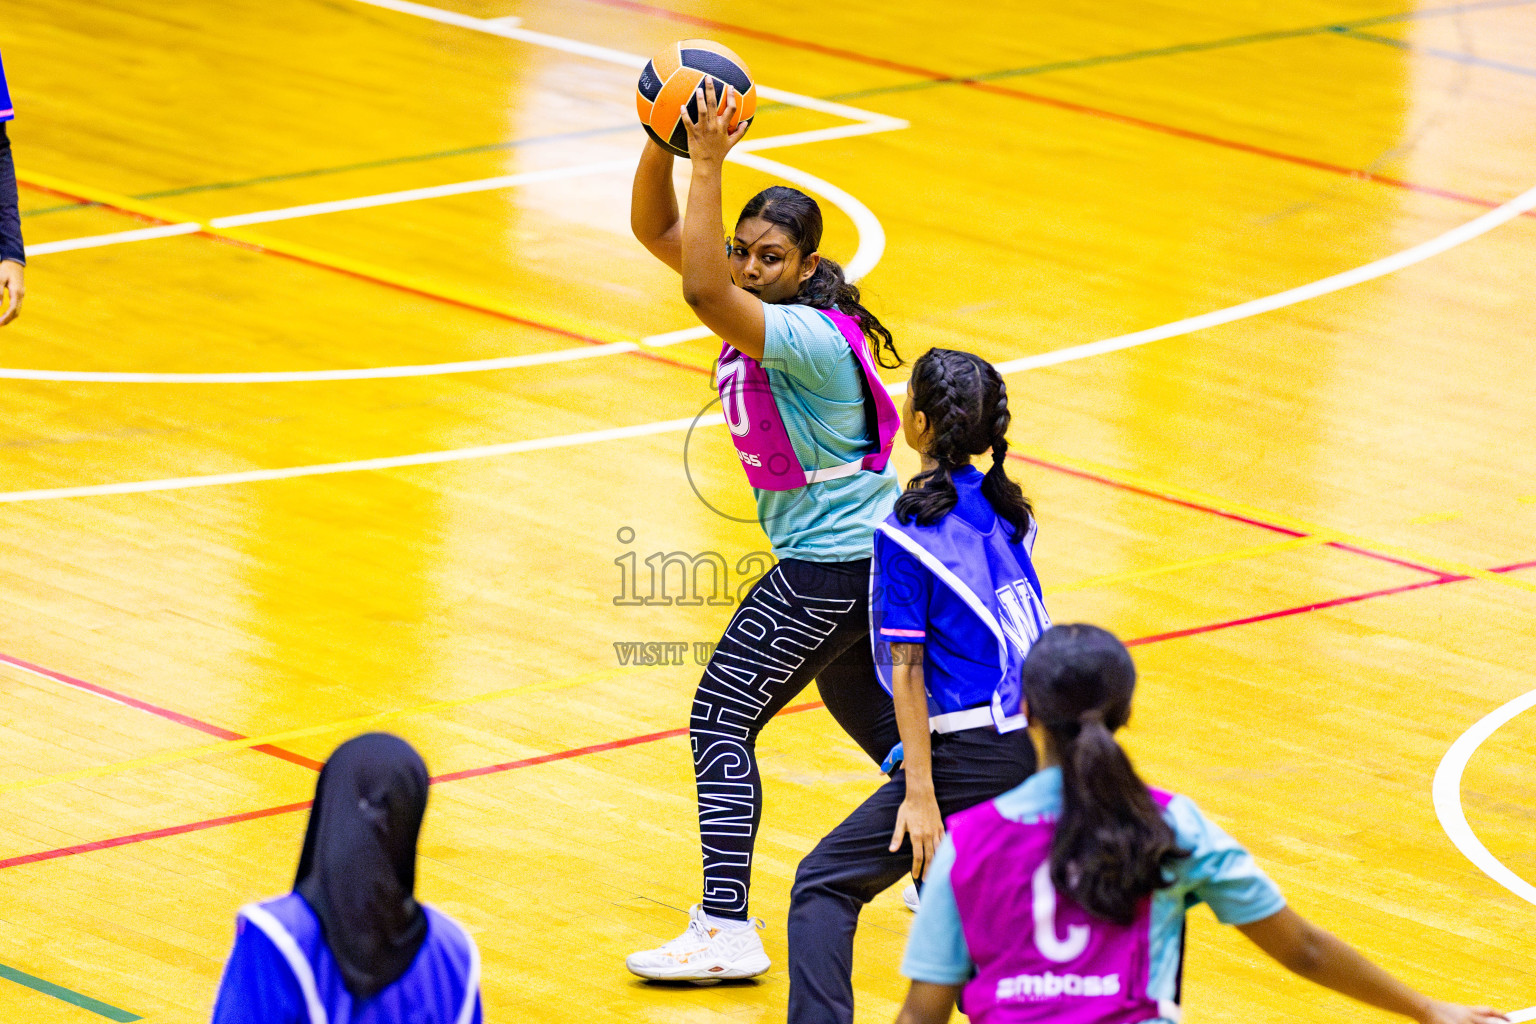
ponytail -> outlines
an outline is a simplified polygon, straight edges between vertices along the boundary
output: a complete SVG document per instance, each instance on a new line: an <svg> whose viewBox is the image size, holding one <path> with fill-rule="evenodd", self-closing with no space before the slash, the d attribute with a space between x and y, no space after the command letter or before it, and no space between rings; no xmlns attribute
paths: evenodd
<svg viewBox="0 0 1536 1024"><path fill-rule="evenodd" d="M876 362L883 368L896 368L905 364L895 346L892 334L860 301L861 294L859 288L846 280L841 265L825 256L821 256L815 271L801 286L799 292L789 303L809 306L820 309L835 308L856 320L869 343Z"/></svg>
<svg viewBox="0 0 1536 1024"><path fill-rule="evenodd" d="M1031 717L1043 723L1059 756L1062 774L1062 811L1053 833L1050 874L1055 886L1093 916L1122 925L1131 924L1142 900L1168 884L1162 871L1170 861L1189 854L1177 847L1176 836L1113 734L1127 721L1136 672L1127 650L1112 634L1091 625L1052 626L1033 646L1023 667L1023 683Z"/></svg>
<svg viewBox="0 0 1536 1024"><path fill-rule="evenodd" d="M1004 461L1009 446L1005 435L1011 422L1005 383L995 367L971 353L934 348L916 360L909 385L914 409L927 415L931 432L929 450L924 453L939 465L912 478L894 507L899 520L905 524L915 518L920 525L932 525L953 509L958 498L950 472L967 463L970 457L992 449L992 464L983 481L982 493L998 516L1012 526L1011 542L1022 542L1033 520L1032 506L1017 483L1008 478Z"/></svg>
<svg viewBox="0 0 1536 1024"><path fill-rule="evenodd" d="M890 332L875 315L863 306L859 289L845 279L843 268L836 262L822 255L812 276L802 283L798 292L788 303L804 305L819 309L835 309L857 320L878 365L885 368L895 368L904 365ZM802 254L802 258L818 251L823 230L823 220L818 204L799 190L785 186L772 186L756 194L744 207L738 220L760 218L780 227Z"/></svg>

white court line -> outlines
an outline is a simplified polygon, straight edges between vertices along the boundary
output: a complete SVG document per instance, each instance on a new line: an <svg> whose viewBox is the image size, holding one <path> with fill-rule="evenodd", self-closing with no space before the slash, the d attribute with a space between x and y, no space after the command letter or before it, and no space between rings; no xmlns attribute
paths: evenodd
<svg viewBox="0 0 1536 1024"><path fill-rule="evenodd" d="M1259 299L1138 332L996 364L1000 372L1008 373L1048 366L1143 345L1272 311L1378 278L1421 262L1467 242L1536 208L1536 188L1532 188L1483 215L1418 245L1359 267Z"/></svg>
<svg viewBox="0 0 1536 1024"><path fill-rule="evenodd" d="M139 229L28 245L24 246L24 254L29 257L112 245L195 233L203 229L203 225L197 222L185 222Z"/></svg>
<svg viewBox="0 0 1536 1024"><path fill-rule="evenodd" d="M1116 351L1270 311L1367 281L1426 259L1484 233L1536 206L1536 186L1492 211L1445 234L1396 255L1314 283L1209 314L1116 338L998 364L1002 372L1013 373ZM166 490L450 462L545 449L571 447L635 436L684 431L696 422L690 418L638 426L542 438L504 444L355 461L229 474L0 493L0 503ZM698 427L719 425L724 419L716 415L698 420ZM900 382L886 387L894 396L904 394L907 384Z"/></svg>
<svg viewBox="0 0 1536 1024"><path fill-rule="evenodd" d="M689 418L470 448L307 466L239 472L153 481L141 481L79 487L48 489L0 494L0 504L61 498L153 492L363 471L372 471L444 463L683 431L695 425L700 427L724 425L724 417L717 414L696 419Z"/></svg>
<svg viewBox="0 0 1536 1024"><path fill-rule="evenodd" d="M864 203L846 191L824 180L776 161L739 152L746 144L742 142L727 160L777 176L819 194L844 211L854 223L859 239L857 250L844 269L848 280L855 283L877 265L885 250L886 238L881 222ZM640 343L649 348L658 348L712 336L713 331L701 325L685 329L642 338Z"/></svg>
<svg viewBox="0 0 1536 1024"><path fill-rule="evenodd" d="M632 158L625 158L427 187L215 218L207 222L214 228L224 229L438 198L496 190L587 175L634 169L636 161Z"/></svg>
<svg viewBox="0 0 1536 1024"><path fill-rule="evenodd" d="M732 161L769 172L817 193L844 211L856 225L858 245L844 272L854 282L874 268L885 251L885 235L878 219L868 207L849 193L814 175L751 154L760 151L908 128L908 121L826 100L759 85L762 97L851 120L852 124L742 141L731 154ZM117 383L261 383L330 381L406 377L491 370L566 360L507 358L417 366L328 371L282 371L239 373L169 373L64 371L0 368L0 379ZM627 158L366 196L221 217L206 221L207 228L224 229L508 188L632 168L635 161ZM480 19L403 0L357 0L370 5L633 68L644 67L644 57L518 27L518 19ZM28 256L92 248L204 231L204 223L185 223L37 244L25 248ZM641 339L640 345L657 348L711 335L709 329L699 326ZM626 343L595 349L572 349L566 359L580 359L635 350L635 346Z"/></svg>
<svg viewBox="0 0 1536 1024"><path fill-rule="evenodd" d="M244 384L332 381L431 376L507 369L584 360L640 350L640 346L632 342L617 342L531 354L447 363L314 371L232 372L224 373L177 373L66 371L11 369L0 370L0 379L109 383Z"/></svg>
<svg viewBox="0 0 1536 1024"><path fill-rule="evenodd" d="M482 19L406 0L356 0L361 3L568 53L639 70L645 66L650 58L580 41L503 24L498 19ZM907 126L907 121L840 103L769 87L758 84L759 97L869 124L886 123L892 128Z"/></svg>
<svg viewBox="0 0 1536 1024"><path fill-rule="evenodd" d="M1453 843L1473 864L1495 881L1522 899L1536 905L1536 887L1521 878L1495 858L1475 835L1467 821L1461 802L1460 790L1463 773L1471 756L1495 731L1520 714L1536 706L1536 689L1507 703L1490 713L1460 736L1446 752L1435 774L1432 786L1433 805L1442 827Z"/></svg>

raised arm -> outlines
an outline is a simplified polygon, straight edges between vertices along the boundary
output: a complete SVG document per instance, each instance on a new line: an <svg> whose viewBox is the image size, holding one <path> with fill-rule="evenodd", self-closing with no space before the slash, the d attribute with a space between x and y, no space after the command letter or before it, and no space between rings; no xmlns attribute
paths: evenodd
<svg viewBox="0 0 1536 1024"><path fill-rule="evenodd" d="M1300 976L1365 1003L1412 1018L1424 1024L1499 1024L1508 1020L1503 1014L1486 1007L1471 1007L1433 1001L1399 981L1338 938L1307 921L1288 907L1270 916L1247 925L1237 926L1246 936L1280 964Z"/></svg>
<svg viewBox="0 0 1536 1024"><path fill-rule="evenodd" d="M632 190L631 225L633 234L649 252L678 273L682 273L682 222L672 180L674 156L648 137L637 168Z"/></svg>
<svg viewBox="0 0 1536 1024"><path fill-rule="evenodd" d="M731 276L722 211L722 167L726 154L746 133L745 123L732 132L727 126L737 103L734 93L729 96L724 110L719 112L712 79L707 78L698 103L700 114L697 124L689 120L686 110L682 113L688 132L692 174L682 234L681 268L684 298L704 325L744 355L761 361L765 342L765 323L761 299L735 285Z"/></svg>

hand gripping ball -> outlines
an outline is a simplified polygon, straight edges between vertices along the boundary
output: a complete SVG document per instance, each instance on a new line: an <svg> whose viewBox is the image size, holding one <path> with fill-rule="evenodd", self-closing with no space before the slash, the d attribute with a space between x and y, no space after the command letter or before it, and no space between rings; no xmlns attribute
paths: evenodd
<svg viewBox="0 0 1536 1024"><path fill-rule="evenodd" d="M708 40L688 39L673 44L652 58L642 71L637 88L637 107L640 121L652 139L676 155L688 157L686 127L680 113L686 108L691 120L697 120L699 102L696 94L707 76L713 79L720 112L724 111L729 89L737 95L737 109L730 126L733 130L740 122L750 122L755 112L756 100L755 86L744 62L730 49Z"/></svg>

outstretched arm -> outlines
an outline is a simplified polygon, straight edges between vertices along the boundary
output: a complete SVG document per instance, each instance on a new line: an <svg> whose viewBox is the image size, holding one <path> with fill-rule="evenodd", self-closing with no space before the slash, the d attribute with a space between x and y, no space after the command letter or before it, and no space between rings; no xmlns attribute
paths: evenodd
<svg viewBox="0 0 1536 1024"><path fill-rule="evenodd" d="M1252 941L1284 967L1305 978L1370 1005L1413 1018L1423 1024L1498 1024L1507 1020L1504 1015L1486 1007L1471 1007L1439 1002L1422 995L1378 967L1346 943L1287 908L1262 920L1238 927Z"/></svg>
<svg viewBox="0 0 1536 1024"><path fill-rule="evenodd" d="M632 190L631 227L635 236L649 252L678 273L682 273L682 222L672 180L674 156L648 137L637 168Z"/></svg>
<svg viewBox="0 0 1536 1024"><path fill-rule="evenodd" d="M682 235L681 267L684 298L704 325L744 355L761 361L765 342L765 324L761 299L733 284L725 242L726 234L722 214L722 165L727 152L746 134L746 124L729 131L729 120L737 101L733 92L728 98L724 112L719 110L712 79L705 78L705 88L699 92L698 123L689 121L686 110L682 113L688 132L692 174Z"/></svg>

